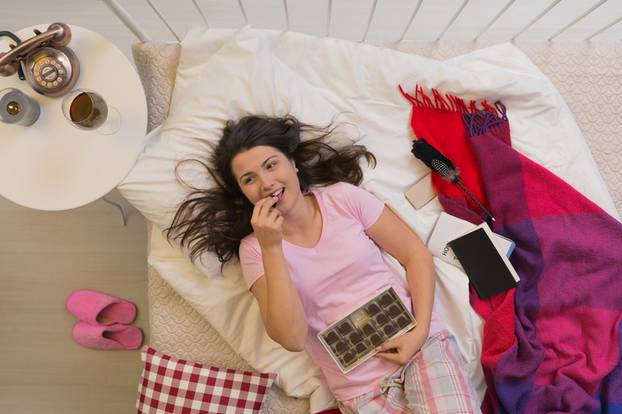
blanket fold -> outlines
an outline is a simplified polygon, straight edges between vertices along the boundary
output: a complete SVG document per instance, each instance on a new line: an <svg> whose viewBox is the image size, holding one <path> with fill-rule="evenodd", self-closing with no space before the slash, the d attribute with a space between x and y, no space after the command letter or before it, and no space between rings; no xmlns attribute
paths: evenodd
<svg viewBox="0 0 622 414"><path fill-rule="evenodd" d="M622 413L622 381L620 327L622 314L622 224L558 177L512 148L509 123L502 103L482 105L482 111L475 105L446 104L460 98L444 99L438 91L433 91L435 103L418 87L415 96L405 95L413 105L411 123L416 136L425 138L458 166L466 186L485 203L496 218L492 230L515 241L516 247L511 260L521 279L517 288L483 301L471 290L471 305L485 319L482 355L482 362L488 388L482 410L488 413L534 413L557 412L580 413ZM452 185L437 178L432 181L445 211L472 222L481 222L479 211Z"/></svg>

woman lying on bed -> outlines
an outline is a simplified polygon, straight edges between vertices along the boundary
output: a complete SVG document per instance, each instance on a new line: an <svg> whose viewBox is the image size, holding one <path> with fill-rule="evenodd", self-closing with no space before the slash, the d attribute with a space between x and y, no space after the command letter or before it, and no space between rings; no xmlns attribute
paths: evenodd
<svg viewBox="0 0 622 414"><path fill-rule="evenodd" d="M375 165L375 157L362 146L354 145L336 149L323 142L335 129L309 127L290 116L279 118L248 116L236 122L229 121L206 167L218 185L210 190L196 190L180 207L167 234L190 249L193 259L206 251L215 252L222 263L239 257L244 277L257 300L266 330L270 337L290 351L306 350L325 375L328 384L344 412L401 412L468 413L477 411L455 341L432 312L435 277L431 256L418 236L396 215L373 195L357 186L362 180L360 157ZM405 305L412 310L418 324L412 330L381 345L376 356L344 374L318 340L318 333L388 288L393 287ZM380 249L387 251L406 268L408 284L391 272L383 260ZM316 137L302 143L301 135L306 133Z"/></svg>

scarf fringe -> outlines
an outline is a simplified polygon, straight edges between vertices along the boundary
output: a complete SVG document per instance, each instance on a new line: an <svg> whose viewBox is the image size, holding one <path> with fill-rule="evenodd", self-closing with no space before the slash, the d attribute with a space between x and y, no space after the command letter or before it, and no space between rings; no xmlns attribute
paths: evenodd
<svg viewBox="0 0 622 414"><path fill-rule="evenodd" d="M492 106L485 100L480 102L481 108L478 108L477 100L470 100L468 106L463 99L457 96L449 94L442 95L436 88L431 88L432 95L434 99L433 101L420 85L416 85L414 96L404 91L401 85L397 85L403 96L415 107L443 111L447 111L474 114L483 111L489 112L495 116L505 118L505 107L498 101ZM498 105L503 106L503 111L500 110Z"/></svg>
<svg viewBox="0 0 622 414"><path fill-rule="evenodd" d="M487 132L496 127L507 122L507 108L498 100L495 104L494 112L488 109L473 113L464 113L462 117L469 134L472 137L486 134Z"/></svg>

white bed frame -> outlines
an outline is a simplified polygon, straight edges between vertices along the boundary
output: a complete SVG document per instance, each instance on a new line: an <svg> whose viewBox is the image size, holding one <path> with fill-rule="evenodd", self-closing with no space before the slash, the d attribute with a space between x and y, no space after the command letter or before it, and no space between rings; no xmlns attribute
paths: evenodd
<svg viewBox="0 0 622 414"><path fill-rule="evenodd" d="M185 0L193 8L183 7L184 1L163 1L145 0L146 4L178 42L184 36L179 34L188 28L188 23L199 17L208 28L239 27L250 24L260 28L279 29L308 32L313 34L369 42L377 40L396 43L421 40L434 41L459 39L489 44L527 39L552 41L559 38L575 41L590 41L596 38L607 38L602 34L615 32L610 29L622 20L622 2L616 0L445 0L301 0L203 0L200 5L198 0ZM110 9L142 43L153 40L132 14L118 0L102 0ZM174 9L177 20L181 9L190 14L184 23L166 17Z"/></svg>

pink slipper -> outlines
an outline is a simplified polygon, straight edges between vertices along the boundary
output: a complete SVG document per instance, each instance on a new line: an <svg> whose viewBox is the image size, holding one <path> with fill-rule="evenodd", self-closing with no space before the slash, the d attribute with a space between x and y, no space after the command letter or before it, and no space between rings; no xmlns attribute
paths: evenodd
<svg viewBox="0 0 622 414"><path fill-rule="evenodd" d="M69 295L66 301L65 306L68 311L79 319L94 325L111 325L115 323L124 324L128 324L135 320L136 314L136 306L132 303L123 299L106 294L95 290L81 289L73 292Z"/></svg>
<svg viewBox="0 0 622 414"><path fill-rule="evenodd" d="M107 326L99 325L93 325L80 321L74 325L73 332L73 337L76 342L81 345L88 348L105 350L118 349L137 349L142 344L143 336L142 331L138 328L134 326L117 324Z"/></svg>

